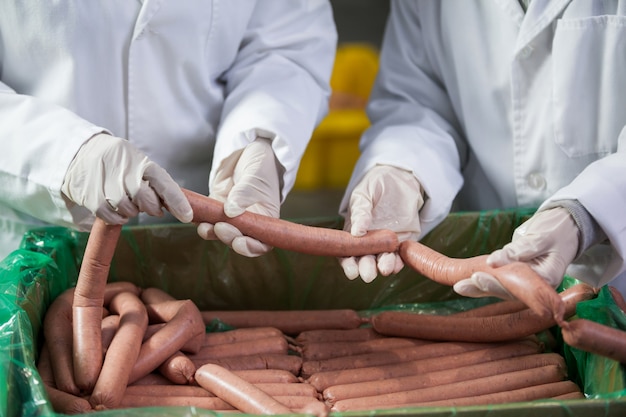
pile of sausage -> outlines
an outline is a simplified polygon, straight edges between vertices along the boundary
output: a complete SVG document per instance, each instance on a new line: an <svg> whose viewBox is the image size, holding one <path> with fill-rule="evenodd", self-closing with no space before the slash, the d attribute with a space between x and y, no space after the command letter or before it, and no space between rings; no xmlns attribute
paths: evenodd
<svg viewBox="0 0 626 417"><path fill-rule="evenodd" d="M537 335L550 335L549 329L555 325L554 318L539 316L519 301L504 301L450 315L434 315L397 311L382 311L365 318L353 310L269 311L200 311L191 300L178 300L156 288L142 289L129 282L106 283L99 339L102 350L101 366L95 377L87 378L77 364L100 361L77 347L73 333L73 288L60 295L50 306L44 320L44 340L37 366L55 412L66 414L80 414L98 410L151 406L191 406L219 411L267 414L305 413L320 416L333 412L426 406L451 406L506 403L548 398L584 398L579 386L568 380L564 358L551 350L549 339ZM568 317L574 316L576 303L594 297L595 291L583 283L560 293ZM216 319L231 326L233 330L214 332L205 331ZM88 357L76 358L78 352Z"/></svg>

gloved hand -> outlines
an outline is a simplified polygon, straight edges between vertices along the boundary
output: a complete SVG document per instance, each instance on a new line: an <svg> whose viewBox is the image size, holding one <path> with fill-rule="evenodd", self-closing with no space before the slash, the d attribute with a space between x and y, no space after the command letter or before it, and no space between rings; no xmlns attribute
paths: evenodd
<svg viewBox="0 0 626 417"><path fill-rule="evenodd" d="M191 222L193 215L192 209L181 189L165 170L152 161L144 154L133 146L126 140L106 134L97 134L82 145L73 159L65 175L61 191L73 203L85 207L108 224L124 224L141 211L153 216L162 216L164 207L183 223Z"/></svg>
<svg viewBox="0 0 626 417"><path fill-rule="evenodd" d="M233 218L247 211L276 218L280 216L280 204L281 196L279 171L280 165L275 156L269 139L257 138L242 150L234 153L224 160L216 174L215 178L211 187L210 196L224 203L224 211L227 216ZM207 223L198 224L197 232L203 238L209 240L219 239L239 254L249 257L259 256L269 251L272 247L250 237L244 235L235 227L223 221L214 225Z"/></svg>
<svg viewBox="0 0 626 417"><path fill-rule="evenodd" d="M357 237L365 235L367 231L378 229L388 229L396 232L400 241L411 239L417 240L421 231L419 212L424 203L423 195L420 183L410 171L387 165L378 165L369 170L352 192L344 226L344 230L349 231L352 235ZM368 283L374 280L379 273L384 276L399 272L403 268L404 264L398 253L383 253L376 256L372 255L357 257L340 258L339 261L347 278L352 280L360 276L363 281Z"/></svg>
<svg viewBox="0 0 626 417"><path fill-rule="evenodd" d="M558 207L538 212L516 229L513 234L512 241L499 250L494 251L487 259L487 264L491 267L499 267L516 261L527 262L534 271L542 277L554 288L558 287L564 277L567 267L574 259L577 253L580 236L580 232L571 215L565 208ZM496 278L486 272L477 272L468 278L460 281L452 287L458 294L470 297L481 297L492 296L504 299L510 299L514 298L499 282Z"/></svg>

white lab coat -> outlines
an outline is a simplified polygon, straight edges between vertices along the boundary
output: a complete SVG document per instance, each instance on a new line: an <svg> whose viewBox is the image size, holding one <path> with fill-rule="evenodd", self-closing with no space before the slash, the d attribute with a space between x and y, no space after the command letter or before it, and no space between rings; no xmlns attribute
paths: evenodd
<svg viewBox="0 0 626 417"><path fill-rule="evenodd" d="M609 261L603 260L603 272L595 278L600 285L624 271L626 255L626 24L626 1L554 0L532 0L525 15L517 0L467 0L417 1L393 0L380 58L380 71L367 108L373 125L361 139L361 154L341 205L341 212L345 214L350 193L366 171L376 164L389 164L413 171L425 189L427 200L421 212L422 235L428 232L452 210L481 210L523 207L535 208L557 199L575 199L582 203L605 231L611 243Z"/></svg>
<svg viewBox="0 0 626 417"><path fill-rule="evenodd" d="M105 131L127 139L170 173L180 186L207 194L209 181L220 161L260 135L273 138L272 147L284 169L282 198L293 188L297 167L315 126L325 114L330 93L328 84L334 59L337 37L330 5L326 0L195 0L150 0L62 1L17 0L0 3L0 143L0 259L16 247L27 228L45 223L74 227L86 212L69 211L60 191L66 168L81 145L94 134Z"/></svg>

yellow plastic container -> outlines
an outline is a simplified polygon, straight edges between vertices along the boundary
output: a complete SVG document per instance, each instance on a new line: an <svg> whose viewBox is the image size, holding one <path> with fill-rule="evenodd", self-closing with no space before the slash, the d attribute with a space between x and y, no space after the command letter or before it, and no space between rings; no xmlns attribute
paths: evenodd
<svg viewBox="0 0 626 417"><path fill-rule="evenodd" d="M370 125L365 112L358 110L337 110L332 112L320 123L313 136L302 159L294 188L302 190L309 190L325 188L345 188L348 182L359 155L359 139L364 130Z"/></svg>
<svg viewBox="0 0 626 417"><path fill-rule="evenodd" d="M359 156L359 139L370 124L365 111L365 106L378 69L378 52L371 46L364 44L346 44L338 48L330 83L332 90L329 112L314 132L300 164L294 188L301 190L310 190L328 188L345 188L349 180L355 164Z"/></svg>

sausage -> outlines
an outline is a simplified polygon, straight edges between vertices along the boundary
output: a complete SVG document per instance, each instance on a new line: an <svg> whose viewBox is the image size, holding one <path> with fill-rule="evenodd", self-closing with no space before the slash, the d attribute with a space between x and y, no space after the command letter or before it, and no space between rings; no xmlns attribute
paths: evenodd
<svg viewBox="0 0 626 417"><path fill-rule="evenodd" d="M303 361L301 375L306 378L318 372L333 371L363 368L378 366L438 357L468 352L485 349L492 347L499 346L499 344L489 343L449 342L440 342L421 346L402 348L378 352L330 359L318 361Z"/></svg>
<svg viewBox="0 0 626 417"><path fill-rule="evenodd" d="M152 407L192 407L210 410L223 411L228 411L235 410L235 408L220 398L208 396L209 397L189 396L164 396L142 395L138 395L126 394L123 398L119 408Z"/></svg>
<svg viewBox="0 0 626 417"><path fill-rule="evenodd" d="M226 222L236 227L245 235L251 237L271 246L292 251L313 255L322 256L344 257L369 255L396 251L399 245L397 235L389 230L372 230L362 237L354 237L349 232L327 228L303 225L246 211L237 217L230 218L224 214L223 204L216 200L189 190L183 189L192 207L194 214L193 223L206 222L214 224L220 222Z"/></svg>
<svg viewBox="0 0 626 417"><path fill-rule="evenodd" d="M215 396L214 393L198 385L171 385L156 384L152 385L131 385L125 388L125 395L156 396L204 397ZM269 395L296 396L304 396L318 398L318 394L314 387L310 385L301 383L252 383L243 378L246 382L250 383L262 391Z"/></svg>
<svg viewBox="0 0 626 417"><path fill-rule="evenodd" d="M195 353L199 352L202 346L204 338L203 334L198 334L198 335L188 340L180 349L181 352L190 353ZM149 324L147 329L144 335L143 341L145 342L147 340L163 328L167 324L164 322L155 323Z"/></svg>
<svg viewBox="0 0 626 417"><path fill-rule="evenodd" d="M39 353L39 357L37 361L36 366L38 373L43 383L50 386L56 387L52 366L50 358L50 353L47 346L45 339Z"/></svg>
<svg viewBox="0 0 626 417"><path fill-rule="evenodd" d="M250 369L246 370L232 370L232 372L247 381L251 383L295 383L299 382L298 377L291 372L279 369Z"/></svg>
<svg viewBox="0 0 626 417"><path fill-rule="evenodd" d="M299 408L295 408L292 410L296 413L301 414L312 415L318 417L328 417L329 413L329 408L326 404L321 401L315 401L307 404L303 407Z"/></svg>
<svg viewBox="0 0 626 417"><path fill-rule="evenodd" d="M45 388L50 403L55 412L67 414L79 414L93 411L91 405L86 399L74 394L72 394L56 388L50 355L45 340L38 356L37 370Z"/></svg>
<svg viewBox="0 0 626 417"><path fill-rule="evenodd" d="M412 390L453 383L467 381L497 374L535 368L540 366L553 365L565 370L566 366L564 358L556 353L539 353L528 355L485 362L447 369L379 381L370 381L331 386L323 390L323 398L327 403L332 404L339 400L380 395L396 392Z"/></svg>
<svg viewBox="0 0 626 417"><path fill-rule="evenodd" d="M607 286L610 293L615 303L620 309L623 313L626 313L626 301L624 298L623 294L615 287L611 286Z"/></svg>
<svg viewBox="0 0 626 417"><path fill-rule="evenodd" d="M358 327L360 328L348 329L314 329L300 332L297 336L295 340L298 344L312 343L317 342L357 342L382 338L386 337L378 333L370 327Z"/></svg>
<svg viewBox="0 0 626 417"><path fill-rule="evenodd" d="M304 331L314 329L353 329L359 327L364 321L356 311L351 309L329 309L327 310L248 310L226 311L201 311L203 319L206 325L210 325L212 321L217 320L237 328L262 327L274 327L289 335L296 335Z"/></svg>
<svg viewBox="0 0 626 417"><path fill-rule="evenodd" d="M377 407L380 409L386 409L404 407L454 407L478 405L497 404L532 401L542 399L553 398L557 396L574 392L580 392L580 388L572 381L567 380L565 381L560 381L496 393L474 396L433 401L416 402L402 405L398 404L390 404Z"/></svg>
<svg viewBox="0 0 626 417"><path fill-rule="evenodd" d="M88 400L84 398L61 390L48 385L44 385L47 394L53 409L57 413L70 415L75 414L83 414L92 412L93 410Z"/></svg>
<svg viewBox="0 0 626 417"><path fill-rule="evenodd" d="M105 354L117 331L119 327L120 316L116 314L110 314L103 318L101 324L101 334L103 350L103 354Z"/></svg>
<svg viewBox="0 0 626 417"><path fill-rule="evenodd" d="M357 342L313 342L303 345L299 350L304 361L312 361L370 353L384 351L406 347L422 346L426 344L430 344L433 342L411 338L388 337Z"/></svg>
<svg viewBox="0 0 626 417"><path fill-rule="evenodd" d="M469 278L473 272L484 271L495 277L513 296L522 301L540 317L544 319L551 317L559 324L563 321L564 308L561 299L556 292L543 278L538 275L526 264L522 262L515 262L496 268L487 267L486 261L487 255L463 259L450 258L416 241L407 240L402 242L399 247L399 254L404 262L419 273L441 284L451 286L463 279Z"/></svg>
<svg viewBox="0 0 626 417"><path fill-rule="evenodd" d="M527 308L526 304L519 300L500 300L495 302L461 312L453 313L454 317L485 317L518 312Z"/></svg>
<svg viewBox="0 0 626 417"><path fill-rule="evenodd" d="M153 371L168 358L175 353L192 338L204 333L205 329L199 310L191 300L178 300L168 302L146 305L149 318L155 317L168 322L165 326L142 344L138 358L133 367L129 381L131 383Z"/></svg>
<svg viewBox="0 0 626 417"><path fill-rule="evenodd" d="M215 396L214 393L200 386L194 385L131 385L126 388L125 395L156 396L186 396L193 397L197 396L202 397ZM244 379L246 382L250 383L267 394L273 396L277 395L281 396L302 396L318 398L318 393L311 385L300 383L252 383Z"/></svg>
<svg viewBox="0 0 626 417"><path fill-rule="evenodd" d="M490 394L498 392L504 392L527 387L565 380L566 374L564 368L554 365L547 365L539 367L503 373L499 373L469 381L456 382L436 386L372 396L347 399L336 401L331 408L332 411L340 411L367 410L376 409L381 406L390 405L402 406L418 402L434 401Z"/></svg>
<svg viewBox="0 0 626 417"><path fill-rule="evenodd" d="M109 308L113 314L118 314L120 317L118 330L113 338L105 356L103 364L89 401L95 410L115 408L120 404L132 370L141 350L143 334L148 326L148 316L144 305L137 295L129 292L122 292L114 297L111 301Z"/></svg>
<svg viewBox="0 0 626 417"><path fill-rule="evenodd" d="M259 354L280 354L287 355L289 348L286 338L283 335L267 337L255 340L246 340L234 343L216 345L204 346L196 353L189 355L192 360L215 359L237 356L243 356Z"/></svg>
<svg viewBox="0 0 626 417"><path fill-rule="evenodd" d="M306 396L292 395L277 395L273 397L279 402L279 403L293 411L296 410L305 409L309 408L315 404L320 402L320 400L316 398Z"/></svg>
<svg viewBox="0 0 626 417"><path fill-rule="evenodd" d="M218 365L208 364L199 368L196 372L195 379L199 385L206 389L244 413L259 414L290 414L291 410L263 391L226 369Z"/></svg>
<svg viewBox="0 0 626 417"><path fill-rule="evenodd" d="M72 319L72 310L73 288L62 292L50 305L44 317L43 326L44 337L51 359L51 365L56 387L65 392L77 395L81 392L74 379Z"/></svg>
<svg viewBox="0 0 626 417"><path fill-rule="evenodd" d="M132 382L129 386L140 385L171 385L172 382L161 374L157 372L151 372L151 373Z"/></svg>
<svg viewBox="0 0 626 417"><path fill-rule="evenodd" d="M215 397L214 394L199 386L195 385L166 385L157 384L153 385L130 385L126 388L125 393L126 397L130 395L135 396L147 396L170 397Z"/></svg>
<svg viewBox="0 0 626 417"><path fill-rule="evenodd" d="M400 311L384 311L375 315L371 319L372 325L377 332L390 336L405 337L412 337L421 339L478 342L490 342L512 340L517 339L543 331L555 325L557 321L551 316L543 317L536 314L534 310L526 309L515 313L484 317L462 317L411 313ZM594 289L586 284L578 284L563 291L560 295L564 309L562 313L563 317L570 317L575 314L577 303L594 297L596 293Z"/></svg>
<svg viewBox="0 0 626 417"><path fill-rule="evenodd" d="M282 330L272 327L252 327L248 328L242 328L218 332L206 332L204 338L202 345L205 346L211 346L234 343L244 341L261 339L273 336L283 336Z"/></svg>
<svg viewBox="0 0 626 417"><path fill-rule="evenodd" d="M104 294L111 262L121 231L122 225L107 225L101 218L96 218L92 227L87 243L75 289L72 307L73 311L73 360L74 378L77 386L88 393L93 389L101 369L104 358L101 337L101 330L102 310L104 303Z"/></svg>
<svg viewBox="0 0 626 417"><path fill-rule="evenodd" d="M155 303L147 304L147 309L151 322L155 327L159 324L167 323L172 320L180 313L181 306L188 304L183 309L188 310L186 314L191 314L188 326L190 326L189 330L194 330L194 334L185 343L180 349L188 353L195 353L199 351L203 343L205 332L205 328L203 323L201 314L196 305L190 300L179 300L173 299Z"/></svg>
<svg viewBox="0 0 626 417"><path fill-rule="evenodd" d="M210 363L219 365L232 371L239 370L261 370L265 369L284 370L289 372L295 375L299 375L302 365L302 358L295 355L269 354L256 354L258 355L235 356L235 357L211 359L204 359L194 362L197 367Z"/></svg>
<svg viewBox="0 0 626 417"><path fill-rule="evenodd" d="M177 299L173 296L167 292L159 288L153 287L143 288L141 295L142 301L146 304L157 304L162 302L171 301L176 301Z"/></svg>
<svg viewBox="0 0 626 417"><path fill-rule="evenodd" d="M177 351L173 355L166 359L163 363L159 365L157 369L159 373L175 384L188 384L192 383L195 372L197 368L191 359L181 351Z"/></svg>
<svg viewBox="0 0 626 417"><path fill-rule="evenodd" d="M458 367L469 364L486 362L500 359L539 353L541 349L538 345L529 343L507 343L499 346L463 353L443 356L435 360L425 359L371 367L348 370L317 372L306 380L320 392L331 386L356 382L375 381Z"/></svg>
<svg viewBox="0 0 626 417"><path fill-rule="evenodd" d="M116 281L114 282L107 282L105 287L103 300L104 306L108 306L110 303L113 297L122 292L129 292L139 297L142 291L140 287L133 283L128 281Z"/></svg>
<svg viewBox="0 0 626 417"><path fill-rule="evenodd" d="M570 400L577 399L584 399L586 398L583 392L581 391L575 391L571 392L566 393L553 396L550 398L560 401Z"/></svg>
<svg viewBox="0 0 626 417"><path fill-rule="evenodd" d="M626 332L603 324L586 319L579 318L571 321L562 327L562 335L564 342L575 348L588 352L612 359L621 363L626 363Z"/></svg>
<svg viewBox="0 0 626 417"><path fill-rule="evenodd" d="M257 383L253 385L269 395L276 396L301 396L317 398L319 397L317 390L311 385L303 383Z"/></svg>

